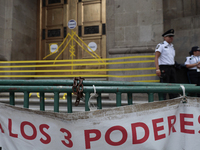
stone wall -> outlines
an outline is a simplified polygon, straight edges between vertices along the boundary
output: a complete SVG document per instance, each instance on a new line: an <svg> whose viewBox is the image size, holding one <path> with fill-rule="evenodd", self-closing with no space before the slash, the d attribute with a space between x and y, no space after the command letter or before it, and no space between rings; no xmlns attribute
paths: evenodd
<svg viewBox="0 0 200 150"><path fill-rule="evenodd" d="M162 41L161 33L163 32L163 5L161 0L118 0L108 0L107 3L107 56L112 58L115 57L121 57L133 55L154 55L155 46ZM109 68L128 68L153 67L155 63L147 63L143 64L139 64L119 65L109 66ZM154 69L149 71L139 71L117 72L109 72L109 74L122 75L135 75L143 73L148 74L156 73ZM127 78L120 79L116 78L111 78L108 80L121 80L125 81L146 80L154 80L158 78L154 76L154 77ZM131 59L134 60L139 60L137 59Z"/></svg>
<svg viewBox="0 0 200 150"><path fill-rule="evenodd" d="M12 30L12 40L13 38L12 45L12 49L11 60L35 60L36 58L36 35L37 31L36 31L37 11L37 0L13 0L13 12L12 25L13 23Z"/></svg>
<svg viewBox="0 0 200 150"><path fill-rule="evenodd" d="M36 35L37 7L37 0L0 0L0 61L5 60L11 61L22 60L35 60L36 58ZM8 73L4 73L2 74L10 75L10 73L6 72ZM10 68L6 68L3 70L10 70ZM15 69L19 70L22 68L16 68ZM7 65L11 65L9 64L4 64ZM36 68L32 68L30 69L34 69ZM14 65L16 64L11 64Z"/></svg>
<svg viewBox="0 0 200 150"><path fill-rule="evenodd" d="M0 0L0 51L2 55L4 55L7 60L35 60L36 58L36 32L37 4L37 0Z"/></svg>
<svg viewBox="0 0 200 150"><path fill-rule="evenodd" d="M175 31L174 45L176 52L176 58L177 62L182 63L184 63L185 59L185 57L189 55L188 53L190 50L192 46L196 46L196 45L200 46L200 1L198 0L163 0L163 6L164 26L164 30L167 30L174 27Z"/></svg>
<svg viewBox="0 0 200 150"><path fill-rule="evenodd" d="M163 5L161 0L116 0L107 0L106 10L107 18L107 56L111 58L120 57L132 56L137 55L154 55L156 45L162 41L163 25ZM139 68L154 67L154 62L150 63L140 63L132 64L114 65L110 65L108 69L131 68ZM132 75L151 74L155 74L155 70L142 70L138 71L127 71L109 72L110 75ZM110 81L130 81L153 80L158 80L158 77L154 76L150 76L148 77L121 78L109 78ZM143 100L148 99L148 94L133 94L133 100L138 99ZM151 58L145 58L141 59L137 59L119 60L122 61L148 60ZM116 98L115 94L110 94L109 97L114 100ZM122 94L122 99L126 99L126 94ZM157 99L156 94L154 99Z"/></svg>
<svg viewBox="0 0 200 150"><path fill-rule="evenodd" d="M5 0L0 0L0 54L3 55L4 55L4 42L5 42L4 38L5 24L5 19L6 21L5 16L6 18L5 13Z"/></svg>

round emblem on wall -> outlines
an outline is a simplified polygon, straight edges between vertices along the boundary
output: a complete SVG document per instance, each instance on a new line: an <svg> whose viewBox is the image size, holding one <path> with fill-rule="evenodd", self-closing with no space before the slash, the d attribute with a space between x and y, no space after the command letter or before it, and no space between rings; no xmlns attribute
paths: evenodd
<svg viewBox="0 0 200 150"><path fill-rule="evenodd" d="M74 21L73 19L69 21L68 24L68 28L70 29L74 29L75 28L77 24L75 20Z"/></svg>
<svg viewBox="0 0 200 150"><path fill-rule="evenodd" d="M51 44L50 45L50 52L52 53L56 51L58 47L59 46L55 43Z"/></svg>
<svg viewBox="0 0 200 150"><path fill-rule="evenodd" d="M88 44L88 48L89 47L94 51L96 51L97 47L97 44L95 42L91 42ZM89 48L87 49L91 52L92 52Z"/></svg>

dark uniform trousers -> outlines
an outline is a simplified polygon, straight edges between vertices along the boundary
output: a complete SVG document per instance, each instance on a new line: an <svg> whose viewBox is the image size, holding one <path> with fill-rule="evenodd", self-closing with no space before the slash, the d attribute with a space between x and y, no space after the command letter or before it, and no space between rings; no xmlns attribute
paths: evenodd
<svg viewBox="0 0 200 150"><path fill-rule="evenodd" d="M200 72L197 72L196 68L195 70L189 70L188 73L191 84L197 84L195 85L200 86Z"/></svg>
<svg viewBox="0 0 200 150"><path fill-rule="evenodd" d="M200 72L196 72L198 71L195 69L193 70L189 70L188 73L189 79L191 84L197 84L195 85L200 86ZM200 95L198 92L196 96L199 97L200 97Z"/></svg>
<svg viewBox="0 0 200 150"><path fill-rule="evenodd" d="M160 82L163 83L177 83L176 74L175 66L173 65L161 65L159 66L161 73ZM169 93L169 98L172 99L178 97L178 94L175 94ZM164 99L166 100L166 94L163 94Z"/></svg>

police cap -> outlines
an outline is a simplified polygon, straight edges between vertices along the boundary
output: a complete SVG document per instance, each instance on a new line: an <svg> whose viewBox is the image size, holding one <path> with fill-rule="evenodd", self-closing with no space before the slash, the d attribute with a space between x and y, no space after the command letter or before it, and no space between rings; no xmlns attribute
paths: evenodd
<svg viewBox="0 0 200 150"><path fill-rule="evenodd" d="M200 48L198 46L194 46L190 49L192 50L188 53L191 55L193 55L193 52L196 51L200 51Z"/></svg>
<svg viewBox="0 0 200 150"><path fill-rule="evenodd" d="M194 46L194 48L193 46L191 50L194 51L200 51L200 48L198 46Z"/></svg>
<svg viewBox="0 0 200 150"><path fill-rule="evenodd" d="M171 29L167 31L163 34L161 35L164 37L170 36L174 36L174 29Z"/></svg>

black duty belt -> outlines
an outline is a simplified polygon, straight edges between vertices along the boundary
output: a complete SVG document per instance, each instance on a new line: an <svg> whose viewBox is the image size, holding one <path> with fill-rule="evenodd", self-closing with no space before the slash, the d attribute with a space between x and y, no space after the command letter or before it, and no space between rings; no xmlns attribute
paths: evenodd
<svg viewBox="0 0 200 150"><path fill-rule="evenodd" d="M159 67L167 67L172 68L176 66L174 65L159 65Z"/></svg>
<svg viewBox="0 0 200 150"><path fill-rule="evenodd" d="M187 71L191 72L197 72L197 70L195 69L191 69Z"/></svg>

